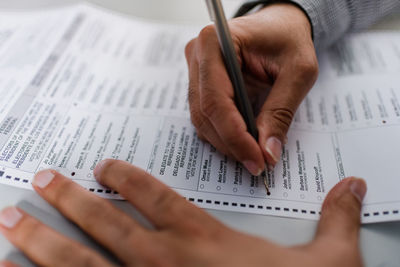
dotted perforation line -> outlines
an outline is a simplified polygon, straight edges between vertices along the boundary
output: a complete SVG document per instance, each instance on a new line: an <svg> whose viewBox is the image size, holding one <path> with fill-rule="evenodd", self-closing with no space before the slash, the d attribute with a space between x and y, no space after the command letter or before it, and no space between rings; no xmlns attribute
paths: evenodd
<svg viewBox="0 0 400 267"><path fill-rule="evenodd" d="M4 171L0 171L0 179L11 180L22 183L27 184L31 182L27 179L23 179L16 176L15 177L8 175L6 175ZM99 189L93 188L86 188L91 192L103 193L108 194L117 194L119 193L110 189L103 189L97 188Z"/></svg>
<svg viewBox="0 0 400 267"><path fill-rule="evenodd" d="M220 206L226 206L246 208L263 210L263 209L279 211L290 212L305 214L313 214L311 215L321 214L321 212L319 211L293 208L291 209L287 207L271 206L256 205L243 203L234 202L218 201L217 200L213 201L209 199L192 198L188 198L184 197L187 201L201 203L212 204ZM400 209L390 210L386 210L379 212L379 211L364 213L361 215L364 217L372 217L392 215L400 215ZM5 171L0 171L0 179L11 180L25 184L31 183L28 179L23 179L19 177L15 176L15 177L9 175L5 175ZM119 193L110 189L92 188L87 188L88 191L98 193L103 193L109 195L116 195Z"/></svg>
<svg viewBox="0 0 400 267"><path fill-rule="evenodd" d="M2 178L8 180L12 180L18 182L25 183L23 184L28 184L30 181L27 179L23 179L19 177L15 176L15 177L9 175L5 175L5 172L4 171L0 171L0 178Z"/></svg>
<svg viewBox="0 0 400 267"><path fill-rule="evenodd" d="M390 211L386 210L381 212L376 211L376 212L363 213L363 217L372 217L386 215L391 215L389 214L395 215L399 215L400 213L400 211L398 210L394 210Z"/></svg>
<svg viewBox="0 0 400 267"><path fill-rule="evenodd" d="M191 202L204 203L208 204L212 204L220 206L224 206L241 207L246 208L263 210L263 209L279 211L299 213L304 214L321 215L321 211L301 209L292 208L276 206L268 206L248 204L243 203L231 202L227 202L225 201L223 202L215 200L213 201L209 199L206 200L198 198L189 198L183 197L187 200ZM386 211L379 212L363 213L362 216L364 217L388 215L392 214L393 215L398 215L400 214L400 210L394 210L390 211L386 210Z"/></svg>
<svg viewBox="0 0 400 267"><path fill-rule="evenodd" d="M213 204L219 206L227 206L245 208L255 209L262 210L266 209L267 210L273 210L278 211L291 212L303 214L321 215L321 211L303 209L299 209L293 208L291 209L287 207L273 206L256 205L243 203L233 202L222 201L206 199L206 200L198 198L187 198L185 197L183 198L191 202L204 203L209 204Z"/></svg>
<svg viewBox="0 0 400 267"><path fill-rule="evenodd" d="M120 194L116 191L114 191L110 189L92 188L87 188L88 191L98 193L112 194L117 195L115 194Z"/></svg>

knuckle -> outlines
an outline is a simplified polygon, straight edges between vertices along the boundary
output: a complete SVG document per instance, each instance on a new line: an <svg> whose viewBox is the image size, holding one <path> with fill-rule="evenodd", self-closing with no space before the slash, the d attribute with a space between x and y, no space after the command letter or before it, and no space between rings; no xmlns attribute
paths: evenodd
<svg viewBox="0 0 400 267"><path fill-rule="evenodd" d="M195 117L196 118L199 116L201 111L200 110L199 94L196 87L192 83L194 82L190 81L189 84L188 96L189 108L191 116Z"/></svg>
<svg viewBox="0 0 400 267"><path fill-rule="evenodd" d="M286 131L290 126L293 120L294 116L294 111L288 108L278 108L274 109L265 111L264 112L263 116L259 116L259 119L258 124L261 124L261 126L265 126L267 124L271 124L272 122L273 129L278 129Z"/></svg>
<svg viewBox="0 0 400 267"><path fill-rule="evenodd" d="M198 131L201 127L200 127L203 122L203 120L200 115L198 111L193 110L193 111L190 112L190 117L193 124Z"/></svg>
<svg viewBox="0 0 400 267"><path fill-rule="evenodd" d="M191 110L196 107L199 100L198 86L198 81L196 80L189 74L189 78L188 91L187 99L189 103L190 110Z"/></svg>
<svg viewBox="0 0 400 267"><path fill-rule="evenodd" d="M24 220L21 224L20 226L20 230L16 231L16 239L19 244L23 244L23 246L27 248L37 241L38 240L35 240L36 235L42 231L43 229L43 225L38 221L28 217L23 219Z"/></svg>
<svg viewBox="0 0 400 267"><path fill-rule="evenodd" d="M294 117L294 112L291 110L287 108L281 108L273 111L272 116L276 121L278 121L287 128L289 128L292 121Z"/></svg>
<svg viewBox="0 0 400 267"><path fill-rule="evenodd" d="M306 81L310 81L314 82L317 79L319 71L318 61L317 61L316 57L313 56L306 59L302 59L296 62L295 65L301 80Z"/></svg>
<svg viewBox="0 0 400 267"><path fill-rule="evenodd" d="M210 62L204 59L200 61L199 66L199 75L200 77L199 92L192 92L192 94L199 93L194 97L194 101L200 101L199 108L203 115L209 118L212 118L216 111L219 107L219 101L220 97L215 90L216 86L212 84L212 75L210 69ZM198 100L195 98L197 97L201 98Z"/></svg>
<svg viewBox="0 0 400 267"><path fill-rule="evenodd" d="M174 207L178 199L177 195L176 195L169 190L165 189L162 189L157 195L154 200L154 203L155 207L158 207L158 209L164 212L166 211L164 210L169 210Z"/></svg>
<svg viewBox="0 0 400 267"><path fill-rule="evenodd" d="M208 89L206 90L202 90L203 93L208 92L209 95L211 93L209 92L214 92L214 87L210 84L210 80L212 80L212 74L210 68L210 67L212 64L212 62L210 62L210 59L202 58L199 62L199 79L201 83L201 88L204 89Z"/></svg>
<svg viewBox="0 0 400 267"><path fill-rule="evenodd" d="M218 109L218 103L215 97L210 96L210 94L206 94L202 99L200 107L202 114L208 118L213 119L217 113L216 113Z"/></svg>
<svg viewBox="0 0 400 267"><path fill-rule="evenodd" d="M200 137L205 132L207 127L209 126L206 119L197 111L193 112L191 112L191 120L193 124L198 132L198 136Z"/></svg>
<svg viewBox="0 0 400 267"><path fill-rule="evenodd" d="M180 197L171 191L166 189L160 191L154 199L154 202L152 206L154 206L156 210L155 214L157 214L159 221L162 221L167 224L173 224L181 219L184 212L183 206L184 200Z"/></svg>
<svg viewBox="0 0 400 267"><path fill-rule="evenodd" d="M198 100L198 95L196 89L197 88L194 83L197 82L190 79L189 81L188 96L188 100L191 108L193 108Z"/></svg>
<svg viewBox="0 0 400 267"><path fill-rule="evenodd" d="M68 201L64 201L75 191L76 185L76 184L70 180L63 179L60 184L60 186L58 186L54 192L53 204L57 206L58 208L62 208L64 206L68 203Z"/></svg>
<svg viewBox="0 0 400 267"><path fill-rule="evenodd" d="M193 50L196 40L197 39L193 39L187 43L185 47L185 55L188 60L191 57Z"/></svg>
<svg viewBox="0 0 400 267"><path fill-rule="evenodd" d="M214 25L209 25L205 27L200 31L199 35L198 39L199 38L200 43L204 43L206 40L207 42L211 35L212 36L216 36L216 30Z"/></svg>

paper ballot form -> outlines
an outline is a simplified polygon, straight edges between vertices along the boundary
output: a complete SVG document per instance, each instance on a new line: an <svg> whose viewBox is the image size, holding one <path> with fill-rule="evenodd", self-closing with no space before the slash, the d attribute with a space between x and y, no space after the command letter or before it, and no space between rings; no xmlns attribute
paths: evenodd
<svg viewBox="0 0 400 267"><path fill-rule="evenodd" d="M374 33L353 35L320 56L321 74L317 83L300 106L288 135L288 142L284 147L282 157L274 172L267 174L271 195L266 195L262 177L251 176L241 164L221 154L212 146L199 140L191 123L187 99L188 73L183 51L187 42L198 34L201 27L163 24L130 18L88 5L77 5L42 11L16 12L2 12L0 18L0 183L30 189L33 176L39 170L52 168L69 177L87 189L105 198L120 198L119 193L98 185L93 176L93 169L100 160L107 158L124 160L144 169L200 207L242 212L310 219L318 219L322 203L329 190L342 179L348 176L364 177L368 185L368 192L364 201L362 220L365 223L400 220L400 99L400 33Z"/></svg>

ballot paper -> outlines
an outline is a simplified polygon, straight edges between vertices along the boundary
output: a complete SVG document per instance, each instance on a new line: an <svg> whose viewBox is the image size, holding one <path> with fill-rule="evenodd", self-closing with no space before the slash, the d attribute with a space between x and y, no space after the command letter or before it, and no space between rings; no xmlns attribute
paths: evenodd
<svg viewBox="0 0 400 267"><path fill-rule="evenodd" d="M284 147L282 157L274 172L268 173L266 178L271 194L267 195L262 178L250 175L241 164L221 154L212 146L199 140L191 123L187 97L188 73L184 55L185 44L198 33L202 26L172 25L129 17L86 4L39 11L0 12L0 183L30 189L33 176L39 170L51 168L59 171L90 191L105 198L120 199L118 192L103 187L94 180L93 169L102 159L111 158L127 161L146 170L190 201L204 208L318 220L324 198L332 187L347 176L363 177L369 185L361 216L364 223L400 220L400 76L400 33L369 33L352 35L330 50L320 55L321 74L319 80L300 106L288 135L288 142Z"/></svg>

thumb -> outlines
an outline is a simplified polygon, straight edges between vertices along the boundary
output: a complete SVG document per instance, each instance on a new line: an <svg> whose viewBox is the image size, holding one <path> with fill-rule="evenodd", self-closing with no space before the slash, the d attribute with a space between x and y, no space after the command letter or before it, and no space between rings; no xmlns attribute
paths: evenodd
<svg viewBox="0 0 400 267"><path fill-rule="evenodd" d="M367 189L365 181L361 179L352 177L343 180L332 189L327 196L323 204L321 216L316 235L316 239L327 238L333 240L348 242L352 245L357 246L358 242L360 223L360 216L362 201L366 193Z"/></svg>
<svg viewBox="0 0 400 267"><path fill-rule="evenodd" d="M259 144L263 152L264 159L268 164L269 169L273 168L280 159L282 151L282 145L286 143L287 138L286 136L297 109L314 83L316 78L317 70L312 68L298 68L300 69L285 70L281 73L275 82L257 118L257 126L259 133ZM290 73L303 73L303 75L295 75Z"/></svg>

